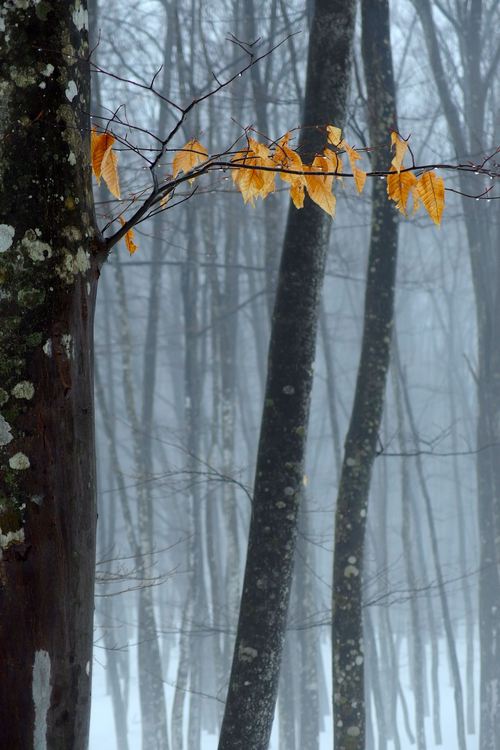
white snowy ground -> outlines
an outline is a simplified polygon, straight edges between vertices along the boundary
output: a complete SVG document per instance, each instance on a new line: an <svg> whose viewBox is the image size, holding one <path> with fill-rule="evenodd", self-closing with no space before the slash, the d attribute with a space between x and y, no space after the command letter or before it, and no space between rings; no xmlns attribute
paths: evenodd
<svg viewBox="0 0 500 750"><path fill-rule="evenodd" d="M90 750L121 750L116 746L111 698L106 693L106 686L103 654L99 650L94 659L92 709L90 740ZM439 746L435 744L431 720L426 719L427 750L451 750L458 747L453 696L445 645L443 640L440 644L440 685L442 734L443 744ZM132 687L130 697L129 720L129 750L141 750L140 724L140 713L138 700L136 675L132 672ZM402 645L401 650L400 668L402 684L405 691L413 727L413 698L410 688L406 649ZM202 744L203 750L216 750L217 740L216 736L205 734ZM331 732L326 732L321 735L321 750L332 750L333 741ZM403 749L411 748L402 724L402 717L400 716L400 736ZM467 736L467 750L478 750L478 737ZM271 743L271 750L277 750L278 746L276 727L276 720ZM166 686L166 699L170 710L174 689ZM466 650L459 643L459 661L462 665L465 659L460 659L461 653ZM478 674L475 678L476 694L478 686ZM329 657L325 654L327 664L331 663ZM389 742L389 750L393 750L393 745Z"/></svg>

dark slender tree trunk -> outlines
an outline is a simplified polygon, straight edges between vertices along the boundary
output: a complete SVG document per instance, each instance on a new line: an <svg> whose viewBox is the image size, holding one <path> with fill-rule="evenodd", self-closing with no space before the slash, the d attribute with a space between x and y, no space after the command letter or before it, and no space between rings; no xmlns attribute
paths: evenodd
<svg viewBox="0 0 500 750"><path fill-rule="evenodd" d="M366 522L371 473L381 421L389 361L392 328L397 251L397 216L387 200L385 181L375 180L373 184L372 224L366 286L363 339L353 407L347 436L336 510L333 586L333 619L332 623L334 732L335 746L342 750L365 750L364 654L362 616L362 576ZM386 169L391 159L387 145L391 129L396 129L395 90L392 65L388 0L362 0L362 45L368 100L368 115L370 142L374 147L372 169Z"/></svg>
<svg viewBox="0 0 500 750"><path fill-rule="evenodd" d="M272 326L265 397L258 454L247 560L233 664L219 746L220 750L239 749L264 750L268 747L275 705L289 598L297 529L297 517L303 477L305 445L308 422L319 302L331 221L317 206L308 201L302 210L290 209L279 274ZM355 6L353 0L317 0L311 32L303 125L332 123L343 127L350 68ZM303 156L307 160L326 145L325 131L310 127L302 130L300 144Z"/></svg>
<svg viewBox="0 0 500 750"><path fill-rule="evenodd" d="M99 258L93 215L89 162L89 92L85 2L76 8L61 0L50 3L3 3L0 45L2 100L0 128L0 599L0 747L13 749L38 748L85 750L89 725L95 546L95 481L92 370L92 331Z"/></svg>

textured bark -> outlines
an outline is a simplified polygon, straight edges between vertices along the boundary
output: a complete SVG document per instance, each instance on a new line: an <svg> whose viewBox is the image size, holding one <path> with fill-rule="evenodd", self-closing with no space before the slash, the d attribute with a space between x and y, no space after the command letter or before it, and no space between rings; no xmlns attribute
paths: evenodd
<svg viewBox="0 0 500 750"><path fill-rule="evenodd" d="M2 108L0 122L0 495L0 663L0 746L14 749L39 748L85 750L89 726L95 542L95 488L92 365L92 327L100 253L95 238L89 164L89 94L85 3L50 2L2 3L2 21L6 26L0 38Z"/></svg>
<svg viewBox="0 0 500 750"><path fill-rule="evenodd" d="M385 181L375 180L373 185L372 222L366 286L363 337L353 408L347 436L336 510L333 585L333 694L335 746L341 750L365 750L365 722L364 657L362 615L362 576L367 509L371 475L382 414L389 361L393 314L397 248L397 216L387 199ZM374 147L372 169L386 168L390 160L387 144L391 129L396 129L395 92L390 41L388 0L362 1L362 48L368 99L368 115L370 142Z"/></svg>
<svg viewBox="0 0 500 750"><path fill-rule="evenodd" d="M262 750L268 747L275 705L289 596L297 529L297 515L304 468L304 454L309 412L319 299L322 283L331 221L317 206L308 201L302 210L290 209L279 273L271 336L265 397L258 454L247 559L235 650L226 706L219 746L220 750L247 748ZM351 0L317 0L311 32L303 125L332 122L343 127L349 78L355 6ZM326 146L325 132L314 128L303 128L300 145L305 160Z"/></svg>

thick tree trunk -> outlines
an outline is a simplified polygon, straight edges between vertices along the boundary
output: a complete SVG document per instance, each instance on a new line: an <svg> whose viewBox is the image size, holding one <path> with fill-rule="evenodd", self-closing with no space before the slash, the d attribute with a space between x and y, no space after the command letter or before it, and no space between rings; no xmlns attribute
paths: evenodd
<svg viewBox="0 0 500 750"><path fill-rule="evenodd" d="M365 750L365 723L364 656L362 616L362 575L367 509L372 467L376 452L376 442L381 422L389 360L392 328L397 250L397 216L387 199L385 181L375 180L373 186L372 225L366 287L363 338L354 401L346 443L336 510L333 586L332 646L333 652L333 697L335 746L342 750ZM362 0L362 36L363 58L368 96L368 115L370 142L374 147L372 169L385 169L390 161L387 145L391 129L396 129L395 94L391 53L388 0Z"/></svg>
<svg viewBox="0 0 500 750"><path fill-rule="evenodd" d="M275 705L289 598L297 529L297 517L303 477L305 444L308 422L319 301L329 237L330 220L317 206L308 201L302 210L290 209L280 269L273 317L266 389L260 437L246 568L235 650L226 706L219 746L220 750L239 749L264 750L268 747ZM355 7L353 0L317 0L311 31L303 124L307 126L330 123L343 127L349 78ZM326 145L325 132L312 127L302 129L300 144L303 158L307 160Z"/></svg>
<svg viewBox="0 0 500 750"><path fill-rule="evenodd" d="M0 540L1 551L0 572L0 747L16 749L41 748L83 750L87 745L89 720L95 548L95 485L92 362L92 329L99 256L95 238L89 164L89 94L85 4L55 0L51 3L3 3L0 57L3 61L0 154Z"/></svg>

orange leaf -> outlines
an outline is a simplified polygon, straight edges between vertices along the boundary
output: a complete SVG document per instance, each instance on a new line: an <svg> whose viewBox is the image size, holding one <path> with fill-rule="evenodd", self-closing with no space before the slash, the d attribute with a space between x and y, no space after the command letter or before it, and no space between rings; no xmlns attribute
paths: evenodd
<svg viewBox="0 0 500 750"><path fill-rule="evenodd" d="M340 143L340 148L344 149L347 153L353 173L356 168L356 161L361 159L361 157L357 151L352 147L344 140Z"/></svg>
<svg viewBox="0 0 500 750"><path fill-rule="evenodd" d="M295 151L288 147L287 143L290 137L290 133L287 133L277 144L276 149L272 158L273 162L284 170L293 170L299 172L304 172L304 167L301 158ZM303 207L306 183L304 174L292 174L280 171L279 174L281 179L290 184L290 196L295 207L299 209Z"/></svg>
<svg viewBox="0 0 500 750"><path fill-rule="evenodd" d="M412 172L397 172L393 166L388 176L387 174L387 191L388 197L396 203L396 208L405 215L407 215L406 207L409 195L413 188L417 184L417 179Z"/></svg>
<svg viewBox="0 0 500 750"><path fill-rule="evenodd" d="M353 168L355 185L359 194L362 192L366 181L366 176L367 178L366 172L356 167Z"/></svg>
<svg viewBox="0 0 500 750"><path fill-rule="evenodd" d="M208 159L208 151L195 139L191 139L183 148L175 153L172 166L174 179L181 171L186 174L194 168ZM188 181L192 182L194 178Z"/></svg>
<svg viewBox="0 0 500 750"><path fill-rule="evenodd" d="M391 163L395 170L399 173L402 166L404 156L408 147L408 142L401 138L396 131L391 131L391 141L392 145L395 149L395 155Z"/></svg>
<svg viewBox="0 0 500 750"><path fill-rule="evenodd" d="M117 166L118 160L117 154L112 150L112 146L109 146L104 154L101 164L101 175L106 183L109 190L116 198L121 199L118 172Z"/></svg>
<svg viewBox="0 0 500 750"><path fill-rule="evenodd" d="M134 237L135 233L133 229L129 229L124 236L126 247L130 255L133 255L137 251L138 247L134 241ZM125 224L125 220L120 215L119 219L122 226Z"/></svg>
<svg viewBox="0 0 500 750"><path fill-rule="evenodd" d="M308 193L311 199L333 218L335 213L335 209L336 199L332 192L333 176L328 174L324 176L307 174L307 171L329 171L329 160L323 156L316 156L310 167L305 167L306 171L306 181Z"/></svg>
<svg viewBox="0 0 500 750"><path fill-rule="evenodd" d="M327 132L328 142L332 145L339 147L342 141L341 129L332 125L327 125Z"/></svg>
<svg viewBox="0 0 500 750"><path fill-rule="evenodd" d="M416 186L417 193L429 215L436 225L440 225L442 213L444 209L445 193L444 180L436 176L435 172L431 170L423 173L418 180Z"/></svg>
<svg viewBox="0 0 500 750"><path fill-rule="evenodd" d="M237 165L232 171L233 181L240 191L245 203L250 202L253 206L255 198L259 197L263 199L274 190L275 171L259 169L258 167L269 167L274 170L276 165L270 157L270 151L266 146L249 137L249 149L239 152L233 157L232 162Z"/></svg>
<svg viewBox="0 0 500 750"><path fill-rule="evenodd" d="M110 133L106 132L102 133L98 133L94 127L91 133L91 158L92 170L99 184L100 183L102 168L102 163L106 154L111 147L115 140L114 136Z"/></svg>
<svg viewBox="0 0 500 750"><path fill-rule="evenodd" d="M335 177L338 180L342 182L343 163L341 158L337 153L330 149L326 148L323 153L324 158L326 158L328 162L330 172L335 172L337 173Z"/></svg>

